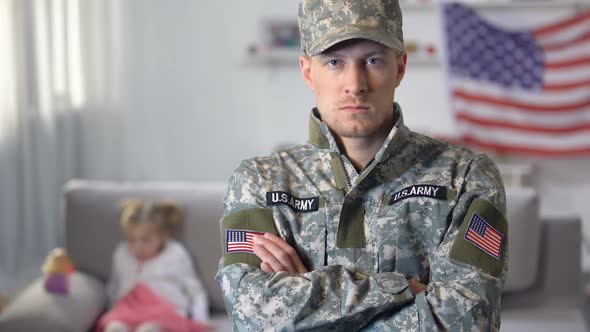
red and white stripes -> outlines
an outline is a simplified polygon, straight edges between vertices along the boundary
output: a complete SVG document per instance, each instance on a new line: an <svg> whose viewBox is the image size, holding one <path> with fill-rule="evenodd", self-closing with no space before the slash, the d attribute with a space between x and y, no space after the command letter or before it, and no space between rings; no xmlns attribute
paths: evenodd
<svg viewBox="0 0 590 332"><path fill-rule="evenodd" d="M582 154L590 154L590 10L573 17L531 32L543 51L544 57L544 72L542 88L533 90L511 89L490 82L486 82L464 77L450 77L452 108L455 114L459 130L465 141L474 145L499 152L522 153L544 156L570 156Z"/></svg>

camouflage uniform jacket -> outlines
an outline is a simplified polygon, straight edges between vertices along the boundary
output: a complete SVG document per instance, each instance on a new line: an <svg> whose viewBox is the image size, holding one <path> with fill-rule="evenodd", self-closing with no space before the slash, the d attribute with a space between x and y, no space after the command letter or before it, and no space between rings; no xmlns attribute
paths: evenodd
<svg viewBox="0 0 590 332"><path fill-rule="evenodd" d="M500 325L500 298L506 272L507 232L504 188L496 167L489 158L415 133L404 126L399 105L394 104L399 119L373 160L359 175L345 155L341 155L333 137L314 109L310 118L310 143L284 149L269 156L243 161L230 179L223 218L221 222L223 254L217 277L235 331L280 330L388 331L393 330L423 331L440 330L475 331L498 330ZM298 276L286 272L266 273L259 269L260 260L246 249L231 250L234 239L230 233L237 230L272 232L279 235L294 248L310 272ZM413 297L406 278L416 276L429 288ZM478 242L467 234L483 234L481 226L497 233L485 235ZM470 226L479 221L479 228Z"/></svg>

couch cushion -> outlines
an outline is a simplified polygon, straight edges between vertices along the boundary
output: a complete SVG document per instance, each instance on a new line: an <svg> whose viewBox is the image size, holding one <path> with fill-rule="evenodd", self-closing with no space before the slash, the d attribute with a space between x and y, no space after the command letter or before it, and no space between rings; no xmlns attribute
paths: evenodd
<svg viewBox="0 0 590 332"><path fill-rule="evenodd" d="M122 240L119 222L119 205L122 199L133 198L174 200L184 209L185 218L183 228L179 233L179 240L184 243L194 259L195 267L209 295L210 305L213 311L226 311L221 295L214 278L221 255L220 248L219 221L223 213L223 199L226 187L225 183L156 182L116 182L73 180L66 185L64 211L66 235L66 247L76 268L106 281L110 270L112 254L117 243Z"/></svg>
<svg viewBox="0 0 590 332"><path fill-rule="evenodd" d="M520 291L524 290L533 285L537 277L541 239L541 228L539 202L539 198L535 189L531 188L522 188L510 187L506 189L507 201L507 219L509 227L508 248L508 270L503 292Z"/></svg>

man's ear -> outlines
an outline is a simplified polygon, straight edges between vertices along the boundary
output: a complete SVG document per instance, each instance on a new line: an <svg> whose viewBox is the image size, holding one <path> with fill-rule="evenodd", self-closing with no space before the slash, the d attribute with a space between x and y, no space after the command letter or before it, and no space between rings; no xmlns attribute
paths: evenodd
<svg viewBox="0 0 590 332"><path fill-rule="evenodd" d="M312 60L310 56L304 55L300 55L299 60L300 70L304 81L307 86L313 91L313 87L311 75L311 62Z"/></svg>
<svg viewBox="0 0 590 332"><path fill-rule="evenodd" d="M396 83L396 87L398 87L405 74L407 62L407 53L404 52L404 53L398 56L397 59L397 72Z"/></svg>

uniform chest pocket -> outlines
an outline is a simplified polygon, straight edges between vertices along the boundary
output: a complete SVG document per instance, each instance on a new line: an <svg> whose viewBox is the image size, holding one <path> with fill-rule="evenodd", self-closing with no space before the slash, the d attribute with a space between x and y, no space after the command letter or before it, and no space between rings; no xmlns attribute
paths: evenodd
<svg viewBox="0 0 590 332"><path fill-rule="evenodd" d="M383 205L380 210L376 221L374 234L378 247L379 272L397 272L402 273L408 277L417 276L424 280L428 280L430 260L443 238L447 228L449 214L451 210L451 206L448 201L422 197L412 197L389 205Z"/></svg>
<svg viewBox="0 0 590 332"><path fill-rule="evenodd" d="M325 259L326 237L326 217L327 211L323 201L317 208L317 210L303 213L293 210L286 206L277 206L273 208L274 218L279 225L283 236L294 248L297 251L298 255L308 270L317 270L324 266Z"/></svg>

